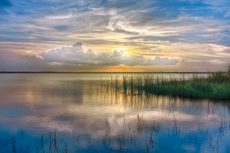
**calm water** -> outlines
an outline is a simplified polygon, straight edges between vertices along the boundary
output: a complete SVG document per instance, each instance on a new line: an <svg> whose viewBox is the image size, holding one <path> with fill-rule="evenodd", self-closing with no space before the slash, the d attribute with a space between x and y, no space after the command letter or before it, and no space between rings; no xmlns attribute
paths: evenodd
<svg viewBox="0 0 230 153"><path fill-rule="evenodd" d="M186 152L197 153L230 153L230 102L223 102L204 100L194 100L155 96L125 96L121 94L116 94L112 91L101 86L100 79L111 79L111 76L122 77L123 74L83 74L0 74L0 153L107 153L120 152L135 153L147 153L151 152L158 153L182 153ZM172 78L181 77L181 74L153 74L163 77ZM190 77L194 74L186 74L185 77ZM143 74L124 74L127 75L145 75Z"/></svg>

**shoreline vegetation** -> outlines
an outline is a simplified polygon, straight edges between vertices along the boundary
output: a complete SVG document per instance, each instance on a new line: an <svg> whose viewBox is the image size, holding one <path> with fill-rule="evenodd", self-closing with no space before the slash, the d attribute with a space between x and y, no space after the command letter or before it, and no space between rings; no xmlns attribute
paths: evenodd
<svg viewBox="0 0 230 153"><path fill-rule="evenodd" d="M125 76L120 80L116 78L111 80L106 83L107 88L112 87L115 92L125 94L123 95L132 96L145 94L148 95L152 94L155 95L163 95L175 97L188 98L201 99L224 100L230 100L230 65L227 72L217 72L211 73L204 77L194 75L192 78L185 78L184 75L180 78L170 79L163 78L150 76L139 77L131 76Z"/></svg>

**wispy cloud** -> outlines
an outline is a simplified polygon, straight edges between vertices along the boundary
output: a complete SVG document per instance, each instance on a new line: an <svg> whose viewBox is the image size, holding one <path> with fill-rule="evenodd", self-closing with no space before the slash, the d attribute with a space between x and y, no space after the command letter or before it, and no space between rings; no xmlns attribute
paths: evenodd
<svg viewBox="0 0 230 153"><path fill-rule="evenodd" d="M179 62L184 61L197 63L202 62L208 62L218 60L223 60L227 65L226 57L229 57L229 53L223 50L228 50L230 39L230 20L229 16L230 5L228 0L212 1L214 0L163 0L150 1L148 0L86 0L73 1L69 0L42 0L38 1L30 0L26 1L8 0L4 0L0 2L0 51L4 51L23 54L29 53L35 55L42 54L47 61L70 63L75 64L91 64L96 61L98 65L117 65L121 64L128 65L160 65L166 61L165 65L171 62L171 58L179 60ZM92 48L92 55L88 53L88 49L73 53L74 47L62 47L65 46L70 46L77 41L87 43L88 48ZM122 59L124 55L120 57L114 57L114 54L120 46L124 46L128 48L130 53L126 60ZM71 58L81 56L92 62L84 63L81 61L77 62ZM101 55L106 55L107 58L102 62ZM224 69L226 65L222 64L218 69ZM66 56L64 61L58 55ZM150 59L145 55L155 55ZM73 56L67 59L67 53ZM221 51L216 47L212 47L216 45L220 47ZM155 56L160 57L160 63L158 60ZM200 66L196 68L200 71Z"/></svg>

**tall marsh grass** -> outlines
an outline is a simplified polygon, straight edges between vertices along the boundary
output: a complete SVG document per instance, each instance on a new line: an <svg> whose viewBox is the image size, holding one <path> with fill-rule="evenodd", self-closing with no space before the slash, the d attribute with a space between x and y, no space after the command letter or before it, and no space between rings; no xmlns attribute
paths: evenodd
<svg viewBox="0 0 230 153"><path fill-rule="evenodd" d="M175 97L198 98L217 99L222 100L226 100L230 99L230 67L228 72L218 72L209 74L207 77L199 77L194 75L192 78L185 78L183 74L180 78L173 78L155 77L150 75L141 77L139 76L125 76L121 79L116 78L111 80L110 85L116 92L120 92L125 95L130 96L140 95L145 94L149 94L166 95Z"/></svg>

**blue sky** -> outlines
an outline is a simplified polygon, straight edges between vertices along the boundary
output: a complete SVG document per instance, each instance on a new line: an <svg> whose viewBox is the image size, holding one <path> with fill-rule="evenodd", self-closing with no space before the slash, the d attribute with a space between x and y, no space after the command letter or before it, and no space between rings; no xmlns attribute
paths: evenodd
<svg viewBox="0 0 230 153"><path fill-rule="evenodd" d="M224 70L230 62L230 0L224 0L140 0L47 0L0 0L0 70L19 71L55 70L60 71L211 71Z"/></svg>

